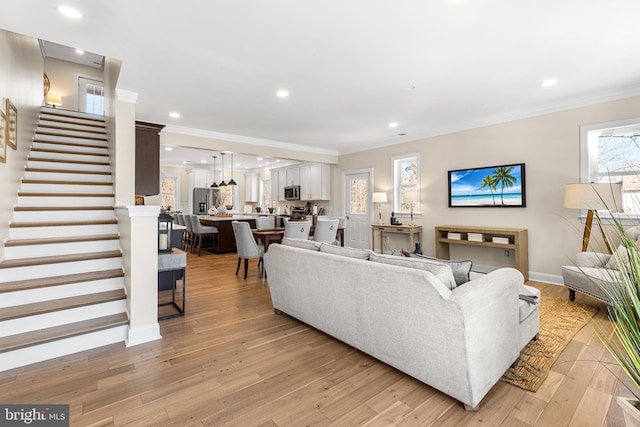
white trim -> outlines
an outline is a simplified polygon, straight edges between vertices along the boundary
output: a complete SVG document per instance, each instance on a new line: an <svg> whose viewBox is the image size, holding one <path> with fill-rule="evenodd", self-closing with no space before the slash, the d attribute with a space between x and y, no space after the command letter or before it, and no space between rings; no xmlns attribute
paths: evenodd
<svg viewBox="0 0 640 427"><path fill-rule="evenodd" d="M126 102L135 104L136 102L137 104L138 95L140 95L136 92L120 89L116 89L116 96L118 101Z"/></svg>
<svg viewBox="0 0 640 427"><path fill-rule="evenodd" d="M142 327L138 328L133 328L129 327L129 329L125 343L127 347L133 346L156 340L163 338L160 334L160 327L158 321L156 323Z"/></svg>
<svg viewBox="0 0 640 427"><path fill-rule="evenodd" d="M133 206L115 206L115 214L131 217L158 217L160 213L160 206L153 206L135 205Z"/></svg>
<svg viewBox="0 0 640 427"><path fill-rule="evenodd" d="M554 275L545 273L534 272L529 271L529 280L551 284L553 285L564 286L563 277L560 275Z"/></svg>
<svg viewBox="0 0 640 427"><path fill-rule="evenodd" d="M163 133L173 133L183 135L187 135L233 142L258 145L281 149L293 150L310 153L338 156L339 154L338 150L331 150L290 143L257 138L206 130L172 125L168 125L163 129Z"/></svg>
<svg viewBox="0 0 640 427"><path fill-rule="evenodd" d="M399 193L400 185L396 168L396 162L400 160L416 157L416 161L417 189L420 196L418 203L421 208L421 160L420 152L415 152L413 153L408 153L403 155L399 155L391 157L391 165L392 183L393 187L392 192L392 203L391 201L392 208L396 215L402 217L411 215L409 211L406 212L399 210L400 206L398 204L400 200ZM421 210L413 210L414 217L421 217Z"/></svg>

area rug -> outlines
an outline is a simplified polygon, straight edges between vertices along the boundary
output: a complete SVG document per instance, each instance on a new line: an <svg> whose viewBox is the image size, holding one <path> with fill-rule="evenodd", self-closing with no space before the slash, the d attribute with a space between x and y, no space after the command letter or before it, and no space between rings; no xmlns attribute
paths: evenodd
<svg viewBox="0 0 640 427"><path fill-rule="evenodd" d="M597 312L598 308L564 300L560 300L542 296L540 304L540 328L537 340L533 340L522 349L521 354L514 367L509 369L503 376L501 380L514 385L528 391L536 392L546 378L552 365L577 332L585 326Z"/></svg>

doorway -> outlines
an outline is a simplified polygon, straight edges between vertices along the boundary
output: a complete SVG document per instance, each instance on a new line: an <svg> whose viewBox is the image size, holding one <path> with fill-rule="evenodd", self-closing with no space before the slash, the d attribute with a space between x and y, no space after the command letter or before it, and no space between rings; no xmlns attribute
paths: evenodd
<svg viewBox="0 0 640 427"><path fill-rule="evenodd" d="M371 211L370 207L371 193L371 184L372 170L360 170L358 171L345 172L343 181L344 185L343 187L345 215L348 219L346 233L346 246L357 248L367 249L371 248Z"/></svg>

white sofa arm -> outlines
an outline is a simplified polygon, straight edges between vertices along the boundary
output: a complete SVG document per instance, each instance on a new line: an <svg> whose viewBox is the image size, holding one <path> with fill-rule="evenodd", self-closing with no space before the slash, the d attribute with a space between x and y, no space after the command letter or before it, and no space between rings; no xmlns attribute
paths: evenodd
<svg viewBox="0 0 640 427"><path fill-rule="evenodd" d="M576 255L575 265L579 267L588 268L603 268L605 264L609 261L611 255L609 254L594 252L581 252Z"/></svg>

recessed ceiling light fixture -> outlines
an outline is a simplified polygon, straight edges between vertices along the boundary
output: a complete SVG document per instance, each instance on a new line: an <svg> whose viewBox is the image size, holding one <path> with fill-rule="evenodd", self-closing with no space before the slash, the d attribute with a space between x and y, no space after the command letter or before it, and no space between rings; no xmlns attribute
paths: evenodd
<svg viewBox="0 0 640 427"><path fill-rule="evenodd" d="M172 151L173 149L173 147L166 146L165 149L167 151Z"/></svg>
<svg viewBox="0 0 640 427"><path fill-rule="evenodd" d="M543 86L541 87L548 87L556 85L558 82L559 81L555 78L551 78L544 80L541 85Z"/></svg>
<svg viewBox="0 0 640 427"><path fill-rule="evenodd" d="M262 161L263 159L263 157L257 157L258 162L259 161Z"/></svg>
<svg viewBox="0 0 640 427"><path fill-rule="evenodd" d="M200 163L206 163L206 160L201 160Z"/></svg>
<svg viewBox="0 0 640 427"><path fill-rule="evenodd" d="M279 98L287 98L289 96L289 92L286 90L278 90L276 94Z"/></svg>
<svg viewBox="0 0 640 427"><path fill-rule="evenodd" d="M180 118L180 113L176 112L172 112L168 114L170 115L169 116L173 118Z"/></svg>
<svg viewBox="0 0 640 427"><path fill-rule="evenodd" d="M389 127L394 128L395 128L399 125L398 124L397 122L390 122L389 125Z"/></svg>
<svg viewBox="0 0 640 427"><path fill-rule="evenodd" d="M80 55L83 55L85 52L81 49L76 49L75 52Z"/></svg>
<svg viewBox="0 0 640 427"><path fill-rule="evenodd" d="M71 7L62 5L58 7L58 11L62 14L70 18L75 19L80 19L82 18L82 14L77 10Z"/></svg>

